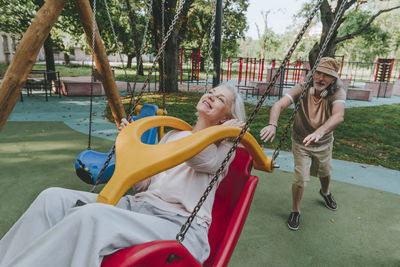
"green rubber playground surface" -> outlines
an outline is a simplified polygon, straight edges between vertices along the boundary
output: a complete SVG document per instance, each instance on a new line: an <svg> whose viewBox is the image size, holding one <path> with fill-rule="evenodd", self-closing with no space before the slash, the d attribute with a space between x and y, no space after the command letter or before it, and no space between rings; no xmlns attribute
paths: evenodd
<svg viewBox="0 0 400 267"><path fill-rule="evenodd" d="M260 179L248 218L231 260L229 266L394 266L400 266L400 211L400 195L332 180L331 189L338 203L338 211L331 211L325 208L318 193L319 183L317 179L312 179L306 188L303 197L300 230L292 231L287 228L286 222L291 206L291 185L292 173L277 170L271 174L253 171ZM0 134L0 238L5 233L43 189L53 186L89 191L92 187L84 183L75 175L74 162L77 155L87 147L87 135L73 130L61 122L7 122ZM92 150L107 152L112 145L112 141L94 137L92 141Z"/></svg>

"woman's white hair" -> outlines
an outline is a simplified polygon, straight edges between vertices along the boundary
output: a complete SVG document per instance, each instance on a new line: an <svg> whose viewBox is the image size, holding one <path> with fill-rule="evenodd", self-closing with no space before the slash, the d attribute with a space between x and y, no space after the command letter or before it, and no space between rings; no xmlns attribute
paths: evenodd
<svg viewBox="0 0 400 267"><path fill-rule="evenodd" d="M244 102L241 96L237 91L235 87L235 86L228 82L219 85L215 88L222 87L223 87L231 91L234 96L234 101L232 104L230 114L231 112L232 119L236 119L241 121L244 122L246 121L246 117L244 105Z"/></svg>

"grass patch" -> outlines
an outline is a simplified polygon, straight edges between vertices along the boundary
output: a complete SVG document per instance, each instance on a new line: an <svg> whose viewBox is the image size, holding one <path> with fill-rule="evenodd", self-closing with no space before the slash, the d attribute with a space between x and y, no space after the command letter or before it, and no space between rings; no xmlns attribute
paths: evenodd
<svg viewBox="0 0 400 267"><path fill-rule="evenodd" d="M370 107L359 107L346 109L344 124L339 125L335 132L334 154L335 158L369 164L378 165L397 170L400 170L400 138L399 134L400 124L400 116L395 114L400 114L400 104L387 105Z"/></svg>
<svg viewBox="0 0 400 267"><path fill-rule="evenodd" d="M393 116L400 113L400 104L387 105L368 107L355 107L346 109L345 116L345 120L335 131L335 136L333 158L355 162L381 166L396 170L400 170L400 139L399 135L400 123L400 116ZM202 94L194 92L177 92L179 93L166 94L166 107L169 115L180 118L192 125L196 122L195 107ZM270 107L262 107L250 126L251 133L263 147L275 149L293 110L289 109L284 110L281 115L277 136L272 144L261 142L259 135L260 130L265 126L268 121ZM158 93L144 93L143 97L140 104L147 103L156 105L161 108L163 100L162 94ZM286 151L291 151L290 131L288 136L283 143L281 150ZM255 106L247 103L245 105L248 116ZM130 97L122 99L126 110L129 108L129 103ZM112 119L109 108L107 118Z"/></svg>

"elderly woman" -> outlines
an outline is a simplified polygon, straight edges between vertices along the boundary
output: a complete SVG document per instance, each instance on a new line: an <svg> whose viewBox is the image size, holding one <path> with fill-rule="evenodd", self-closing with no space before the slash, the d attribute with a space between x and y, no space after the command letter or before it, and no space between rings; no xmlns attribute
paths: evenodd
<svg viewBox="0 0 400 267"><path fill-rule="evenodd" d="M231 146L226 140L210 145L191 159L173 168L160 173L136 184L134 188L138 193L132 196L126 195L114 206L96 203L97 194L58 188L50 188L43 191L21 217L0 241L0 266L22 267L27 266L84 266L100 266L103 256L110 254L119 249L154 240L174 240L181 227L185 222L224 159ZM233 86L229 84L222 84L202 96L196 107L198 115L198 119L191 132L174 130L167 133L160 142L164 143L179 139L211 126L224 124L243 128L245 115L243 102ZM211 222L211 212L216 188L214 188L202 206L185 237L183 244L199 262L204 262L209 256L208 229ZM78 199L88 204L78 207L74 207ZM123 119L120 130L129 123Z"/></svg>

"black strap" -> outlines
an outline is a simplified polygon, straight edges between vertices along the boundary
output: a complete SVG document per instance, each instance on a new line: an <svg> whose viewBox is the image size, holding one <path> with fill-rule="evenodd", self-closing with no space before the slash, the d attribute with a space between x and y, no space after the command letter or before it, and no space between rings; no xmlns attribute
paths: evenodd
<svg viewBox="0 0 400 267"><path fill-rule="evenodd" d="M74 207L78 207L86 205L87 203L84 202L79 199L78 199Z"/></svg>

